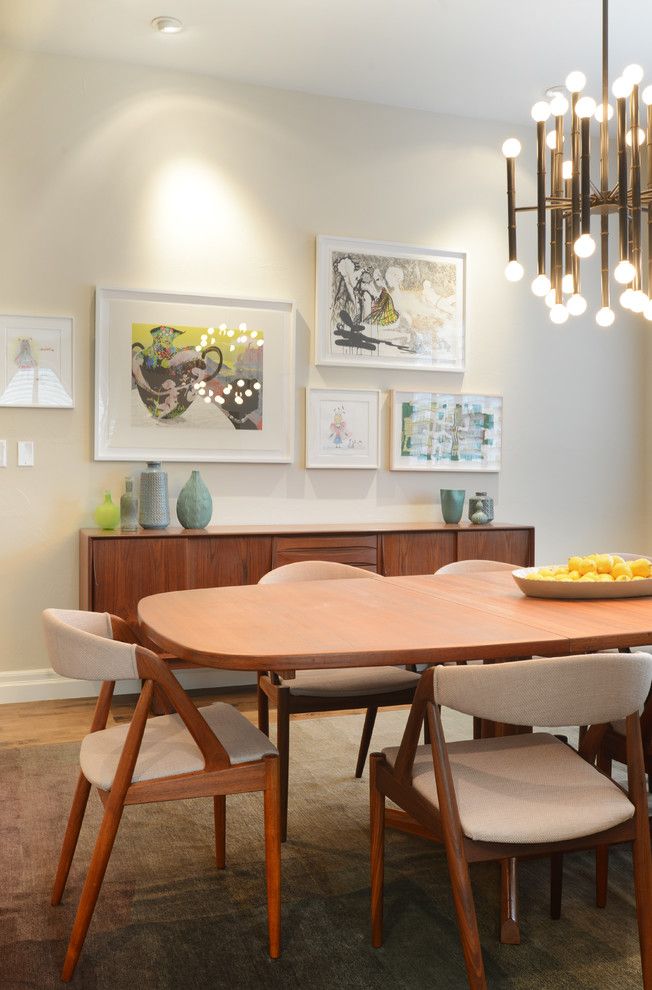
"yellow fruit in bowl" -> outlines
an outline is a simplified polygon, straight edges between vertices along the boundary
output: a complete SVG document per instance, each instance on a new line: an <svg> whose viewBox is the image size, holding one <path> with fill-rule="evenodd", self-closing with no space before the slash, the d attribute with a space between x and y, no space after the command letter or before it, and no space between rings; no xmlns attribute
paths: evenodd
<svg viewBox="0 0 652 990"><path fill-rule="evenodd" d="M594 573L597 571L596 560L586 557L581 559L578 569L581 575L585 575L588 573Z"/></svg>
<svg viewBox="0 0 652 990"><path fill-rule="evenodd" d="M576 581L580 579L580 574L579 570L575 569L569 572L569 576L572 581Z"/></svg>
<svg viewBox="0 0 652 990"><path fill-rule="evenodd" d="M625 577L630 581L633 575L631 567L629 563L624 561L614 565L611 572L613 577L617 580L621 577Z"/></svg>
<svg viewBox="0 0 652 990"><path fill-rule="evenodd" d="M596 557L596 569L599 574L605 574L610 573L613 565L613 559L611 555L607 554L601 554Z"/></svg>
<svg viewBox="0 0 652 990"><path fill-rule="evenodd" d="M531 571L526 575L526 579L529 580L541 580L541 578L538 572L539 571Z"/></svg>
<svg viewBox="0 0 652 990"><path fill-rule="evenodd" d="M597 575L597 580L603 582L613 582L614 580L613 576L609 573L601 573Z"/></svg>
<svg viewBox="0 0 652 990"><path fill-rule="evenodd" d="M568 566L569 572L578 571L582 558L578 556L571 556L568 560Z"/></svg>
<svg viewBox="0 0 652 990"><path fill-rule="evenodd" d="M589 571L581 575L582 576L578 579L582 582L596 582L598 579L597 574L593 571Z"/></svg>
<svg viewBox="0 0 652 990"><path fill-rule="evenodd" d="M644 578L648 578L652 573L652 563L646 558L641 558L629 562L633 576Z"/></svg>
<svg viewBox="0 0 652 990"><path fill-rule="evenodd" d="M646 579L642 576L638 575L634 575L632 579L634 581L639 581L644 580Z"/></svg>
<svg viewBox="0 0 652 990"><path fill-rule="evenodd" d="M623 574L619 574L615 579L616 582L627 582L632 580L632 579L631 575Z"/></svg>
<svg viewBox="0 0 652 990"><path fill-rule="evenodd" d="M539 574L541 578L548 580L554 577L554 570L548 567L544 567L539 570Z"/></svg>
<svg viewBox="0 0 652 990"><path fill-rule="evenodd" d="M572 580L568 574L558 574L560 575L556 575L555 580L559 582L571 582Z"/></svg>
<svg viewBox="0 0 652 990"><path fill-rule="evenodd" d="M614 565L618 563L625 563L624 558L622 558L622 556L615 554L617 555L612 555L612 558Z"/></svg>

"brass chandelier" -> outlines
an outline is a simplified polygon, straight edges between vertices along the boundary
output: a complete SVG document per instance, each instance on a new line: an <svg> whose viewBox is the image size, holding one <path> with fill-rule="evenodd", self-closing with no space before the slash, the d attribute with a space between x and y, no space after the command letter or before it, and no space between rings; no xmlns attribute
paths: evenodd
<svg viewBox="0 0 652 990"><path fill-rule="evenodd" d="M534 295L545 298L553 323L560 324L585 312L588 304L581 292L580 261L593 255L597 246L591 234L591 216L600 217L601 302L595 318L599 326L610 327L616 318L610 303L609 240L609 213L618 213L618 254L613 276L622 289L618 302L625 308L652 321L652 84L639 92L644 73L640 65L628 65L611 87L616 106L617 142L617 182L611 187L609 179L610 134L609 121L615 113L609 102L608 61L608 0L602 0L602 88L600 104L583 92L587 81L583 73L575 70L566 77L565 86L547 90L548 100L536 102L531 113L537 128L537 206L517 207L515 203L515 164L522 147L518 139L509 137L502 146L507 165L508 231L509 261L504 272L508 280L516 282L523 278L524 270L517 257L516 214L537 210L537 274L531 285ZM594 118L600 126L599 187L591 179L591 123ZM647 214L647 292L643 289L642 214ZM570 156L564 156L566 114L570 108ZM642 189L642 148L646 144L646 183ZM550 220L549 262L546 268L546 244L548 215ZM546 191L546 149L550 149L549 187ZM645 130L641 123L639 96L646 108ZM546 121L552 117L554 127L546 134Z"/></svg>

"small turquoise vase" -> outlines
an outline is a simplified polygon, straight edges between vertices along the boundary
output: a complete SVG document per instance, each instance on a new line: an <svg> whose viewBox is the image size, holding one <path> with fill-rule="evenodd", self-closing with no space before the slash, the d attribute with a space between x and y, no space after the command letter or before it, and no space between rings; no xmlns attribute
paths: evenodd
<svg viewBox="0 0 652 990"><path fill-rule="evenodd" d="M183 528L190 529L202 529L206 527L212 518L212 497L198 470L193 470L190 477L180 492L176 506L177 517Z"/></svg>
<svg viewBox="0 0 652 990"><path fill-rule="evenodd" d="M440 489L440 496L442 515L445 522L451 524L456 524L460 522L463 513L465 496L465 490L458 490Z"/></svg>

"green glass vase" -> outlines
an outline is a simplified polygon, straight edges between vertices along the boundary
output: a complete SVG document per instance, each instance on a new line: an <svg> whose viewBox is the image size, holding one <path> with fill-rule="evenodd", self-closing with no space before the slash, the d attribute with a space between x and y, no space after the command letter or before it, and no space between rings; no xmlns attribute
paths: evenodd
<svg viewBox="0 0 652 990"><path fill-rule="evenodd" d="M189 529L202 529L206 527L212 518L212 497L198 470L193 470L190 477L180 492L176 506L177 516L182 527Z"/></svg>
<svg viewBox="0 0 652 990"><path fill-rule="evenodd" d="M110 490L104 492L104 501L95 510L94 517L98 527L104 530L112 530L116 529L120 521L120 507L113 502Z"/></svg>

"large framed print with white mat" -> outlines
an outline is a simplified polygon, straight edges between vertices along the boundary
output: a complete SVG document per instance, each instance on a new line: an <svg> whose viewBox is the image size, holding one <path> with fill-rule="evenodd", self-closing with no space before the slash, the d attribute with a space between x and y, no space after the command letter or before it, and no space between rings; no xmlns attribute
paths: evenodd
<svg viewBox="0 0 652 990"><path fill-rule="evenodd" d="M317 240L317 283L315 360L317 365L328 365L463 372L465 368L466 282L466 254L389 243L320 236Z"/></svg>
<svg viewBox="0 0 652 990"><path fill-rule="evenodd" d="M500 396L404 391L392 391L391 396L391 445L390 470L425 471L498 472L501 465L503 406Z"/></svg>
<svg viewBox="0 0 652 990"><path fill-rule="evenodd" d="M379 465L379 426L380 390L311 388L306 390L306 468L338 468L377 469Z"/></svg>
<svg viewBox="0 0 652 990"><path fill-rule="evenodd" d="M73 408L73 346L72 342L73 322L71 317L56 317L1 315L0 320L0 407L48 408Z"/></svg>
<svg viewBox="0 0 652 990"><path fill-rule="evenodd" d="M98 288L96 294L95 383L95 460L137 460L253 462L291 462L294 436L294 306L292 302L151 291Z"/></svg>

